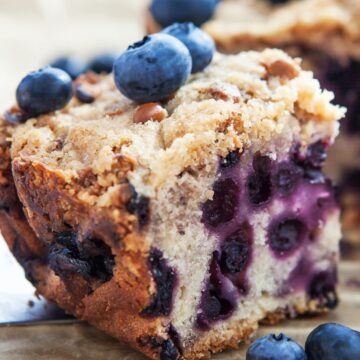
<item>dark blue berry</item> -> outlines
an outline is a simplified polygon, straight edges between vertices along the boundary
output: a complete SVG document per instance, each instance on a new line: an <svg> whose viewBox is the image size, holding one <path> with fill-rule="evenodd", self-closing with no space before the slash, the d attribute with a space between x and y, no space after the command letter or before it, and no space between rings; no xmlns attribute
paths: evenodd
<svg viewBox="0 0 360 360"><path fill-rule="evenodd" d="M87 280L94 279L104 282L110 280L113 274L113 268L115 264L114 256L112 255L111 250L102 240L89 237L85 239L80 243L77 239L77 233L70 231L59 232L54 234L54 243L50 246L48 258L50 268L60 277L65 280L74 275L79 275Z"/></svg>
<svg viewBox="0 0 360 360"><path fill-rule="evenodd" d="M152 249L150 254L149 261L149 267L157 287L157 291L152 300L150 305L142 311L142 315L154 317L159 316L168 316L171 312L173 292L175 286L176 280L176 275L175 270L168 266L167 261L163 257L162 253L156 249Z"/></svg>
<svg viewBox="0 0 360 360"><path fill-rule="evenodd" d="M318 142L311 144L307 150L306 158L305 161L308 166L317 169L321 169L324 164L327 158L326 145L323 141L319 141Z"/></svg>
<svg viewBox="0 0 360 360"><path fill-rule="evenodd" d="M224 284L224 277L219 268L219 257L218 252L214 252L210 267L210 278L206 284L204 290L202 291L202 295L200 307L196 322L198 327L203 330L208 330L213 322L226 319L231 316L236 306L236 298L234 294L228 292Z"/></svg>
<svg viewBox="0 0 360 360"><path fill-rule="evenodd" d="M234 152L230 152L225 158L221 158L220 165L223 168L230 168L234 166L239 163L240 157L238 151L232 151Z"/></svg>
<svg viewBox="0 0 360 360"><path fill-rule="evenodd" d="M309 360L351 360L360 359L360 333L342 325L333 323L330 323L321 325L312 331L306 341L305 349Z"/></svg>
<svg viewBox="0 0 360 360"><path fill-rule="evenodd" d="M272 334L258 339L252 343L247 352L246 356L246 360L307 360L307 356L303 348L298 344L294 341L283 334L276 335Z"/></svg>
<svg viewBox="0 0 360 360"><path fill-rule="evenodd" d="M147 224L149 220L150 214L150 202L149 198L146 197L138 194L133 186L132 185L130 186L131 196L130 200L127 205L127 209L131 214L135 214L137 216L138 220L140 226L143 226Z"/></svg>
<svg viewBox="0 0 360 360"><path fill-rule="evenodd" d="M180 353L176 346L175 345L172 340L167 340L162 343L161 348L160 356L160 360L175 360L179 359L180 355Z"/></svg>
<svg viewBox="0 0 360 360"><path fill-rule="evenodd" d="M104 73L105 74L111 73L113 69L113 65L117 57L115 54L111 54L110 53L106 54L102 54L95 57L90 61L88 66L89 70L90 70L98 74Z"/></svg>
<svg viewBox="0 0 360 360"><path fill-rule="evenodd" d="M79 85L78 85L76 86L75 87L75 97L81 102L87 104L93 103L95 101L95 97L85 91L83 87Z"/></svg>
<svg viewBox="0 0 360 360"><path fill-rule="evenodd" d="M201 312L197 318L197 324L200 329L209 329L211 323L215 322L219 320L228 318L232 313L234 309L234 305L225 297L221 295L221 290L217 289L214 284L210 284L210 288L206 291L209 291L203 296L202 301Z"/></svg>
<svg viewBox="0 0 360 360"><path fill-rule="evenodd" d="M57 59L50 64L51 67L54 67L62 70L69 74L69 75L72 79L76 79L79 76L84 73L88 70L86 64L81 60L75 57L61 57Z"/></svg>
<svg viewBox="0 0 360 360"><path fill-rule="evenodd" d="M287 196L291 194L296 187L296 186L303 176L303 171L300 167L287 163L283 164L282 163L276 173L274 182L278 191L279 191L281 195Z"/></svg>
<svg viewBox="0 0 360 360"><path fill-rule="evenodd" d="M37 71L29 73L20 83L16 91L16 96L19 107L26 113L33 115L38 115L47 113L64 108L69 102L73 93L71 79L67 73L59 69L47 67Z"/></svg>
<svg viewBox="0 0 360 360"><path fill-rule="evenodd" d="M214 192L213 199L206 202L203 206L203 214L202 219L204 223L212 227L216 227L222 224L226 223L230 221L234 218L238 206L239 188L235 181L230 178L218 180L213 187Z"/></svg>
<svg viewBox="0 0 360 360"><path fill-rule="evenodd" d="M317 169L310 168L306 168L305 170L304 177L308 180L310 184L322 184L326 182L326 177L325 175L321 170Z"/></svg>
<svg viewBox="0 0 360 360"><path fill-rule="evenodd" d="M50 246L48 258L50 268L60 277L64 280L68 279L71 276L76 274L88 279L90 278L91 268L90 263L86 260L80 259L78 255L67 248L56 244Z"/></svg>
<svg viewBox="0 0 360 360"><path fill-rule="evenodd" d="M253 164L254 172L250 174L247 183L248 193L249 199L251 204L258 205L267 202L270 198L272 193L271 172L271 159L266 156L257 155L254 159Z"/></svg>
<svg viewBox="0 0 360 360"><path fill-rule="evenodd" d="M168 26L176 22L191 22L198 26L200 26L207 21L212 18L212 17L220 0L153 0L151 5L150 10L155 20L163 27Z"/></svg>
<svg viewBox="0 0 360 360"><path fill-rule="evenodd" d="M183 43L188 49L191 55L192 59L192 73L200 72L206 68L211 62L215 52L215 44L212 38L206 33L197 27L192 23L176 23L164 29L162 32L175 37Z"/></svg>
<svg viewBox="0 0 360 360"><path fill-rule="evenodd" d="M21 111L13 111L9 110L11 111L6 111L4 114L4 119L8 122L12 124L24 123L25 122L30 118L33 116L30 114L25 113Z"/></svg>
<svg viewBox="0 0 360 360"><path fill-rule="evenodd" d="M276 252L282 254L286 253L298 248L303 241L306 230L306 228L303 222L297 219L287 219L281 221L270 227L270 236L269 234L270 242L270 247Z"/></svg>
<svg viewBox="0 0 360 360"><path fill-rule="evenodd" d="M191 72L192 62L190 53L183 43L170 35L160 33L145 37L143 40L129 47L114 63L114 72L116 87L126 96L134 101L144 103L161 101L169 97L185 83Z"/></svg>
<svg viewBox="0 0 360 360"><path fill-rule="evenodd" d="M220 263L222 271L226 273L234 274L239 273L244 270L249 261L251 252L251 247L249 229L247 224L246 226L242 226L236 231L226 238L224 245L222 247Z"/></svg>
<svg viewBox="0 0 360 360"><path fill-rule="evenodd" d="M311 280L308 289L308 293L310 298L318 301L319 302L318 306L333 309L338 305L338 299L336 291L337 277L337 273L336 269L333 269L329 271L322 271L315 274Z"/></svg>

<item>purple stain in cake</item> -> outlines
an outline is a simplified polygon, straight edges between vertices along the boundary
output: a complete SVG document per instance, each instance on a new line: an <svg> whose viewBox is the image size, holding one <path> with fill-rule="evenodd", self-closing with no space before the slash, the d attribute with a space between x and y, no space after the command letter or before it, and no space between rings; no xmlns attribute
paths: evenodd
<svg viewBox="0 0 360 360"><path fill-rule="evenodd" d="M295 218L288 218L286 219L277 220L272 224L270 225L269 232L269 244L271 248L277 255L282 257L291 255L292 253L300 247L304 240L307 235L307 230L306 226L302 220Z"/></svg>
<svg viewBox="0 0 360 360"><path fill-rule="evenodd" d="M156 284L157 291L152 300L149 306L144 309L141 314L145 316L157 317L158 316L166 316L170 315L172 307L173 295L177 277L174 269L170 267L160 251L156 249L152 249L150 253L149 260L149 267L152 275Z"/></svg>
<svg viewBox="0 0 360 360"><path fill-rule="evenodd" d="M270 199L272 193L271 172L271 168L272 162L270 158L266 156L256 155L253 161L253 167L254 171L249 175L247 182L247 188L248 192L249 200L251 204L256 205L262 204L266 202Z"/></svg>
<svg viewBox="0 0 360 360"><path fill-rule="evenodd" d="M239 187L233 179L229 178L221 179L217 180L213 187L214 194L213 199L205 202L202 208L203 212L202 221L207 225L211 227L216 227L222 224L230 222L234 217L238 207Z"/></svg>
<svg viewBox="0 0 360 360"><path fill-rule="evenodd" d="M218 179L214 185L214 198L202 205L203 215L202 220L209 232L218 238L218 246L210 263L209 278L205 283L200 302L196 324L199 329L209 330L212 324L230 317L236 308L239 298L246 297L250 289L250 283L247 277L247 270L251 263L253 251L253 230L250 224L252 216L259 211L264 211L264 206L271 206L275 201L280 203L284 210L278 214L268 227L268 243L274 258L283 259L299 253L300 261L278 292L280 297L292 292L307 289L311 281L318 272L306 257L306 244L317 240L321 225L325 222L327 215L338 208L330 182L324 175L321 169L326 157L327 142L320 141L314 143L304 152L300 152L300 145L295 146L288 159L280 162L273 161L267 156L256 154L250 167L243 164L243 157L237 154L231 153L225 158L220 158Z"/></svg>

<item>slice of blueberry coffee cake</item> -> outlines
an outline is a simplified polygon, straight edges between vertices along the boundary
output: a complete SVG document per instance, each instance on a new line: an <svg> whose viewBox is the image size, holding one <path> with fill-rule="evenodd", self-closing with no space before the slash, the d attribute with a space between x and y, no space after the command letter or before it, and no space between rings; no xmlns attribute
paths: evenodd
<svg viewBox="0 0 360 360"><path fill-rule="evenodd" d="M282 48L294 56L299 56L304 59L304 68L312 70L320 81L322 86L334 92L338 103L348 108L346 119L342 123L341 135L330 153L329 160L324 171L341 187L341 200L344 209L343 220L346 240L360 243L360 100L360 84L358 80L360 73L360 1L356 0L239 0L203 1L202 11L190 0L152 0L147 19L148 32L155 31L173 21L195 21L202 24L204 29L213 37L219 50L226 53L236 53L242 50L261 50L268 47ZM187 16L183 15L180 9L184 7L188 9Z"/></svg>
<svg viewBox="0 0 360 360"><path fill-rule="evenodd" d="M340 235L339 210L331 183L321 171L327 150L338 133L338 119L343 116L344 110L330 103L333 94L321 90L312 73L301 70L299 63L281 51L246 52L232 56L215 55L210 65L193 75L192 46L196 46L197 36L191 37L193 29L178 40L169 34L154 34L133 45L115 61L113 75L85 74L76 80L72 89L67 75L50 67L30 74L20 84L17 92L18 104L1 119L0 225L7 243L39 293L58 304L68 312L132 346L153 359L170 360L203 358L227 348L233 348L253 335L260 321L275 321L305 313L322 313L336 306L337 261ZM209 52L199 52L205 59Z"/></svg>

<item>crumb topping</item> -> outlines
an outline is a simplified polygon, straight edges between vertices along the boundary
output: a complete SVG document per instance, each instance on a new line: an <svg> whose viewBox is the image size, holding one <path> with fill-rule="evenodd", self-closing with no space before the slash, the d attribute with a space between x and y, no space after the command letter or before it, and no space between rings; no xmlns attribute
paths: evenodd
<svg viewBox="0 0 360 360"><path fill-rule="evenodd" d="M111 76L84 76L78 81L90 94L96 94L96 100L89 105L74 99L64 110L32 119L13 128L12 146L11 151L13 161L29 161L35 164L39 163L49 169L61 174L67 184L77 181L81 174L90 172L105 189L99 197L89 196L89 190L84 187L79 197L106 206L110 201L110 197L126 176L146 193L160 187L169 177L175 176L192 167L207 166L208 161L236 149L243 150L250 147L260 150L277 146L275 142L282 136L289 137L289 144L295 137L304 144L310 143L316 138L328 138L331 142L337 134L337 120L344 115L344 109L332 104L333 94L327 91L321 91L318 81L314 79L311 72L302 71L299 65L300 61L291 58L280 50L266 50L262 52L248 52L233 56L217 56L210 67L203 72L195 75L167 102L160 105L156 104L138 105L125 98L116 90ZM131 164L125 172L119 170L124 159Z"/></svg>

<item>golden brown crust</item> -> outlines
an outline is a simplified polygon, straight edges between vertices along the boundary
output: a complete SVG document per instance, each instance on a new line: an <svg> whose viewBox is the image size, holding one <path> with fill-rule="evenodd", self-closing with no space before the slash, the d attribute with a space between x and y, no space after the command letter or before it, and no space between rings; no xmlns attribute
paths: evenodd
<svg viewBox="0 0 360 360"><path fill-rule="evenodd" d="M83 206L74 203L63 190L61 177L39 165L33 167L28 163L14 163L14 172L18 187L18 193L22 199L33 226L39 236L35 235L25 216L15 188L11 170L9 143L5 138L5 131L3 126L0 139L1 165L0 175L2 179L0 190L1 207L0 212L0 229L10 249L24 268L28 277L37 288L38 292L70 313L93 324L111 335L129 343L151 357L156 358L159 350L139 344L139 338L158 336L167 337L166 331L161 332L160 319L151 319L140 316L141 311L148 305L151 299L150 288L151 281L147 264L148 253L132 215L127 216L131 220L117 221L118 226L112 229L106 214L92 218ZM72 217L73 224L84 226L86 219L92 219L91 223L98 223L97 232L109 244L116 255L116 261L113 278L95 289L89 294L89 284L80 276L75 275L63 280L51 270L47 262L47 246L52 240L52 232L63 229L65 217ZM71 206L72 212L65 215L59 204ZM113 234L117 234L120 239L114 239ZM126 228L132 224L132 231ZM128 197L124 191L123 198ZM129 241L131 248L126 247ZM126 237L133 237L128 241Z"/></svg>

